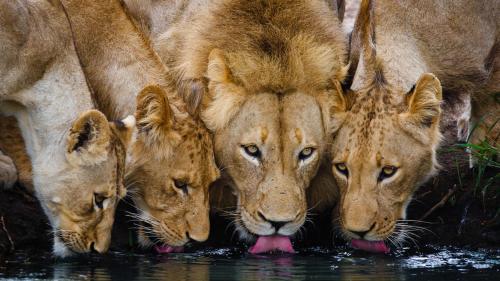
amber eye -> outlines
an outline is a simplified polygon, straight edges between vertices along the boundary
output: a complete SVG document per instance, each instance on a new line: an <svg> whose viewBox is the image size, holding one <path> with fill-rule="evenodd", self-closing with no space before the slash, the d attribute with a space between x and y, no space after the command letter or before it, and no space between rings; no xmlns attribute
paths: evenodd
<svg viewBox="0 0 500 281"><path fill-rule="evenodd" d="M393 176L396 173L397 169L396 167L392 166L384 166L381 171L378 178L378 181L381 181L387 178L389 178Z"/></svg>
<svg viewBox="0 0 500 281"><path fill-rule="evenodd" d="M337 163L336 165L335 163L335 168L336 168L338 172L346 176L347 178L348 176L348 170L345 164L343 163Z"/></svg>
<svg viewBox="0 0 500 281"><path fill-rule="evenodd" d="M299 153L298 158L302 161L307 159L312 156L315 149L311 147L306 147L308 148L305 148Z"/></svg>
<svg viewBox="0 0 500 281"><path fill-rule="evenodd" d="M186 195L188 192L188 185L185 181L181 180L174 179L174 186L179 189L181 189Z"/></svg>
<svg viewBox="0 0 500 281"><path fill-rule="evenodd" d="M103 204L106 199L108 199L107 197L101 194L94 193L94 203L99 209L103 209Z"/></svg>
<svg viewBox="0 0 500 281"><path fill-rule="evenodd" d="M242 146L246 154L247 154L252 157L257 158L259 158L261 155L261 153L259 149L256 145L245 145L243 146Z"/></svg>

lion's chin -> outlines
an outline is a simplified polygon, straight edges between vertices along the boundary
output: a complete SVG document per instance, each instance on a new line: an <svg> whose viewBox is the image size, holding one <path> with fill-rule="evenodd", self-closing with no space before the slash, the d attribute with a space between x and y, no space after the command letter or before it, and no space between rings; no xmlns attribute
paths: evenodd
<svg viewBox="0 0 500 281"><path fill-rule="evenodd" d="M390 248L388 247L384 241L371 241L360 239L352 239L351 241L351 245L353 248L363 250L368 252L377 253L382 253L387 254L390 252Z"/></svg>
<svg viewBox="0 0 500 281"><path fill-rule="evenodd" d="M54 256L60 258L64 258L69 257L75 255L75 252L71 251L64 243L59 237L55 236L54 238L53 253Z"/></svg>

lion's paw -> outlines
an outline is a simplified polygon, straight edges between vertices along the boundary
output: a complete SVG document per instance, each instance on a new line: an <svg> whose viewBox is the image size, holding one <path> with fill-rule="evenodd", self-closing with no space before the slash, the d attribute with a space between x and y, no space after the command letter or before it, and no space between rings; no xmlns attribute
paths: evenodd
<svg viewBox="0 0 500 281"><path fill-rule="evenodd" d="M14 185L17 180L17 170L11 158L7 156L0 151L0 189L5 189L10 188Z"/></svg>

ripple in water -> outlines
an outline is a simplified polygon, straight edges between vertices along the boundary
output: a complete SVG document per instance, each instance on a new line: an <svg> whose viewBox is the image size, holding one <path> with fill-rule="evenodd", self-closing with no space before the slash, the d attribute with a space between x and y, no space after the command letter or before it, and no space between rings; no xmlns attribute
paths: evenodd
<svg viewBox="0 0 500 281"><path fill-rule="evenodd" d="M111 252L104 256L92 255L70 260L53 260L48 253L37 255L21 252L0 263L0 279L5 280L160 280L313 280L387 280L391 279L404 280L455 280L459 279L478 280L500 280L500 250L488 250L484 249L474 250L449 247L440 247L426 246L416 253L410 249L403 249L391 255L373 255L345 248L337 248L329 249L317 247L304 249L297 255L283 255L255 256L247 254L243 248L208 248L191 253L166 255L140 254L125 252Z"/></svg>

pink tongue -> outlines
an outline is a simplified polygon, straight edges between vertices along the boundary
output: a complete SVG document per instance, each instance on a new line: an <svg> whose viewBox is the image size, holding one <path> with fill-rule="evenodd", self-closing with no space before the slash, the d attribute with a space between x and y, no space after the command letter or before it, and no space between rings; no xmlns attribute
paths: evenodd
<svg viewBox="0 0 500 281"><path fill-rule="evenodd" d="M160 254L176 253L180 253L184 251L184 248L181 246L176 247L170 246L155 246L154 248L157 253Z"/></svg>
<svg viewBox="0 0 500 281"><path fill-rule="evenodd" d="M295 253L289 237L285 236L276 235L274 236L259 236L254 246L249 249L249 253L253 254L257 254L275 251L281 251L287 253Z"/></svg>
<svg viewBox="0 0 500 281"><path fill-rule="evenodd" d="M356 249L360 249L366 251L376 253L384 253L386 254L390 252L390 250L383 241L371 241L356 239L352 239L351 242L351 246Z"/></svg>

